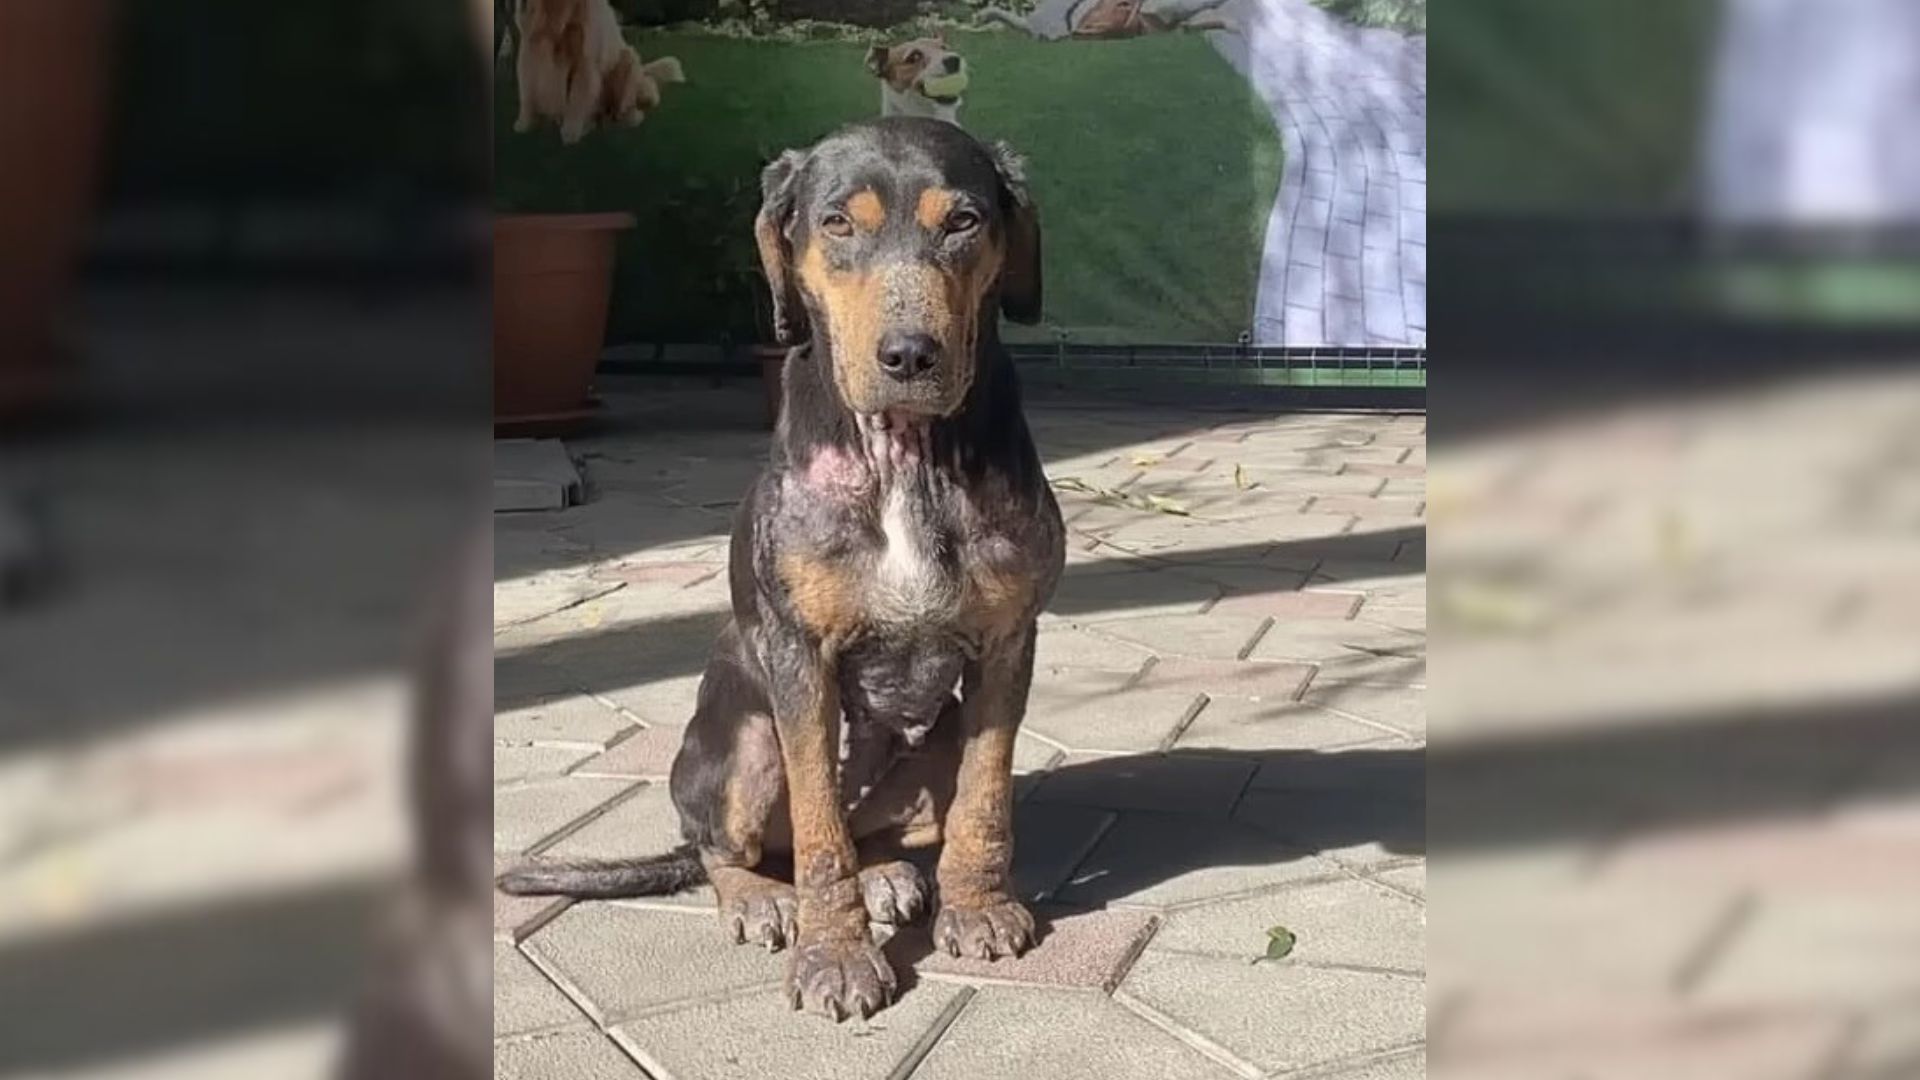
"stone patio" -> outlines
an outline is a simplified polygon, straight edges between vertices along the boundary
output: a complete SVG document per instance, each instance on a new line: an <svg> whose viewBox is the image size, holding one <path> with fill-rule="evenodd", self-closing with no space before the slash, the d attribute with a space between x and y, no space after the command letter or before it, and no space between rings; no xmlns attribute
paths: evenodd
<svg viewBox="0 0 1920 1080"><path fill-rule="evenodd" d="M1042 401L1028 410L1072 533L1067 575L1041 626L1036 676L1019 755L1016 882L1044 926L1042 943L1020 960L989 964L932 955L922 926L900 931L885 943L905 986L897 1002L868 1022L832 1023L788 1010L778 989L786 958L723 942L708 893L608 903L496 898L496 1075L503 1078L910 1077L1186 1078L1309 1074L1411 1078L1425 1072L1424 417L1407 415L1272 414ZM568 442L588 486L584 506L496 517L496 859L532 854L618 856L659 852L679 840L665 781L707 649L728 605L724 569L729 514L765 456L756 387L720 388L645 380L603 386L610 414L600 433ZM1289 958L1255 963L1277 924L1298 935Z"/></svg>

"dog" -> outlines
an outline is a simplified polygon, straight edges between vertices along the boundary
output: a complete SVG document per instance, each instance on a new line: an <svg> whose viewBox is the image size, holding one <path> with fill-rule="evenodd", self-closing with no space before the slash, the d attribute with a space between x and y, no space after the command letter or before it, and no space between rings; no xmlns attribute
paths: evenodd
<svg viewBox="0 0 1920 1080"><path fill-rule="evenodd" d="M558 121L562 142L572 145L599 123L636 126L662 102L662 84L685 82L680 62L671 56L645 63L622 36L617 17L607 0L522 0L514 14L518 37L516 69L520 107L513 130L525 134L542 118Z"/></svg>
<svg viewBox="0 0 1920 1080"><path fill-rule="evenodd" d="M525 864L500 877L505 892L601 898L672 892L706 879L716 888L722 930L731 940L791 951L785 984L791 1005L838 1019L883 1008L898 987L891 966L869 937L870 922L906 924L929 910L929 889L907 854L939 845L932 944L952 955L988 959L1017 956L1034 942L1034 920L1011 891L1012 758L1032 674L1037 619L1063 571L1065 530L1021 410L1019 387L996 320L1037 321L1041 312L1040 227L1018 156L929 117L889 117L859 122L767 166L755 233L783 342L802 342L786 358L785 395L767 466L742 502L732 527L729 574L734 615L717 638L669 783L686 844L667 854L627 862ZM792 865L792 885L772 875L776 859Z"/></svg>
<svg viewBox="0 0 1920 1080"><path fill-rule="evenodd" d="M952 84L962 93L970 77L968 66L961 55L948 49L942 37L916 39L891 46L873 45L866 54L865 67L881 81L881 115L929 117L959 126L959 114L963 101L960 92L939 93L944 84Z"/></svg>

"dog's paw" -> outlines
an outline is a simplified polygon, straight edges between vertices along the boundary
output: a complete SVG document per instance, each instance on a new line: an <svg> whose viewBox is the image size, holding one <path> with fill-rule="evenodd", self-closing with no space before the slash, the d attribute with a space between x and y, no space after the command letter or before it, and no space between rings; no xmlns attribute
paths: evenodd
<svg viewBox="0 0 1920 1080"><path fill-rule="evenodd" d="M532 130L534 123L531 118L523 117L517 118L513 126L514 133L524 134Z"/></svg>
<svg viewBox="0 0 1920 1080"><path fill-rule="evenodd" d="M839 1022L854 1013L866 1019L889 1003L897 988L896 977L880 949L864 936L859 938L802 942L797 946L788 972L787 993L791 1007L818 1013Z"/></svg>
<svg viewBox="0 0 1920 1080"><path fill-rule="evenodd" d="M927 904L927 889L924 877L913 864L905 861L892 861L863 868L859 875L862 895L869 919L874 922L899 926L913 923L925 912Z"/></svg>
<svg viewBox="0 0 1920 1080"><path fill-rule="evenodd" d="M1023 905L1013 899L1003 899L976 906L958 906L943 904L935 919L932 932L933 946L953 956L985 960L1017 957L1033 944L1035 924L1032 917Z"/></svg>
<svg viewBox="0 0 1920 1080"><path fill-rule="evenodd" d="M754 943L773 953L797 941L797 904L794 890L789 886L771 884L726 897L721 903L720 916L723 931L734 944Z"/></svg>

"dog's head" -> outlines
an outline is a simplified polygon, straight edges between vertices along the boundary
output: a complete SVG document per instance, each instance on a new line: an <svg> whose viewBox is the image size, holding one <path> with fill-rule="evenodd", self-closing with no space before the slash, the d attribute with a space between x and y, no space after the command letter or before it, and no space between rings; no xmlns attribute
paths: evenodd
<svg viewBox="0 0 1920 1080"><path fill-rule="evenodd" d="M1036 322L1041 310L1040 229L1018 156L1003 145L985 146L954 126L931 119L895 117L854 124L804 151L788 151L765 169L756 236L775 305L776 327L784 343L798 342L811 330L843 403L856 414L950 415L960 406L973 382L982 322L1003 313L1014 321Z"/></svg>
<svg viewBox="0 0 1920 1080"><path fill-rule="evenodd" d="M917 39L890 46L874 44L866 55L866 69L900 93L915 93L941 104L950 104L958 100L958 93L964 90L969 74L964 57L949 49L941 37Z"/></svg>

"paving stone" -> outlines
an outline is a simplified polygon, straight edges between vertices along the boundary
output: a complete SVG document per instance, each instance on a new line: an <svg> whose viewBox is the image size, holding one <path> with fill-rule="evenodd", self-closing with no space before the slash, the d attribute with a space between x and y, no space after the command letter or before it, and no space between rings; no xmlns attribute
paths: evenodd
<svg viewBox="0 0 1920 1080"><path fill-rule="evenodd" d="M511 896L495 889L493 893L493 937L495 941L515 943L523 939L549 918L572 902L565 897L531 897ZM495 873L501 872L512 860L503 861L496 858Z"/></svg>
<svg viewBox="0 0 1920 1080"><path fill-rule="evenodd" d="M1373 742L1383 738L1382 732L1314 707L1295 702L1221 696L1211 698L1182 732L1173 748L1181 750L1216 750L1259 751L1285 749L1324 749Z"/></svg>
<svg viewBox="0 0 1920 1080"><path fill-rule="evenodd" d="M1043 1076L1051 1080L1200 1080L1233 1075L1217 1064L1104 996L1066 991L991 987L978 991L914 1073L915 1080L981 1080L988 1077Z"/></svg>
<svg viewBox="0 0 1920 1080"><path fill-rule="evenodd" d="M900 931L902 937L918 936L911 949L928 953L915 967L921 973L976 983L1008 983L1111 991L1155 930L1159 917L1146 911L1119 909L1088 911L1040 905L1031 908L1042 932L1039 944L1018 958L992 961L953 957L931 949L925 924Z"/></svg>
<svg viewBox="0 0 1920 1080"><path fill-rule="evenodd" d="M1224 956L1250 962L1263 954L1268 944L1267 928L1283 925L1296 935L1295 949L1282 963L1342 965L1415 973L1426 970L1425 913L1417 904L1363 882L1342 878L1171 912L1153 939L1150 948Z"/></svg>
<svg viewBox="0 0 1920 1080"><path fill-rule="evenodd" d="M1147 647L1118 640L1072 623L1053 621L1039 624L1035 645L1035 670L1068 669L1099 669L1134 674L1154 655Z"/></svg>
<svg viewBox="0 0 1920 1080"><path fill-rule="evenodd" d="M1125 565L1106 570L1098 563L1070 570L1062 578L1047 608L1048 613L1083 622L1161 614L1195 614L1218 594L1218 590L1193 578Z"/></svg>
<svg viewBox="0 0 1920 1080"><path fill-rule="evenodd" d="M1306 704L1318 706L1377 724L1415 739L1424 739L1427 731L1425 691L1409 687L1327 683L1321 686L1317 683L1308 687L1301 700Z"/></svg>
<svg viewBox="0 0 1920 1080"><path fill-rule="evenodd" d="M1187 753L1107 757L1072 754L1045 776L1031 797L1034 801L1062 803L1116 810L1144 810L1207 815L1213 819L1227 815L1255 768L1254 763Z"/></svg>
<svg viewBox="0 0 1920 1080"><path fill-rule="evenodd" d="M633 726L631 720L598 700L578 693L497 713L494 722L494 739L506 743L583 749L591 753L604 747Z"/></svg>
<svg viewBox="0 0 1920 1080"><path fill-rule="evenodd" d="M1194 692L1258 698L1277 701L1297 698L1316 671L1312 664L1173 658L1162 658L1147 669L1135 685L1142 690L1185 690Z"/></svg>
<svg viewBox="0 0 1920 1080"><path fill-rule="evenodd" d="M583 568L562 568L497 582L493 590L493 626L500 628L543 618L622 588L619 583L593 580Z"/></svg>
<svg viewBox="0 0 1920 1080"><path fill-rule="evenodd" d="M646 1074L599 1031L586 1029L499 1043L494 1048L494 1080L646 1080Z"/></svg>
<svg viewBox="0 0 1920 1080"><path fill-rule="evenodd" d="M1296 775L1320 773L1311 784L1247 790L1234 811L1235 820L1270 831L1289 844L1330 857L1353 867L1425 854L1426 836L1424 792L1401 794L1398 790L1334 785L1350 779L1337 762L1357 757L1385 757L1418 765L1422 755L1412 750L1357 749L1327 754L1306 752L1296 755L1300 764L1284 766ZM1397 774L1407 767L1397 764L1387 771Z"/></svg>
<svg viewBox="0 0 1920 1080"><path fill-rule="evenodd" d="M923 982L910 987L897 1001L866 1022L852 1017L837 1026L817 1016L793 1012L779 990L755 992L729 1001L699 1004L630 1021L615 1028L612 1036L661 1080L887 1080L910 1057L919 1042L938 1028L965 990L951 985Z"/></svg>
<svg viewBox="0 0 1920 1080"><path fill-rule="evenodd" d="M1418 865L1395 868L1380 872L1374 876L1379 880L1410 893L1424 900L1426 893L1426 868L1424 862Z"/></svg>
<svg viewBox="0 0 1920 1080"><path fill-rule="evenodd" d="M543 855L558 858L627 858L663 852L681 843L678 816L665 783L647 782L613 808L543 851Z"/></svg>
<svg viewBox="0 0 1920 1080"><path fill-rule="evenodd" d="M1016 796L1013 867L1015 895L1030 902L1047 899L1064 884L1069 874L1095 845L1116 816L1110 811L1059 804L1028 802L1023 791ZM1036 784L1040 776L1031 774L1016 778L1016 783Z"/></svg>
<svg viewBox="0 0 1920 1080"><path fill-rule="evenodd" d="M1237 660L1266 624L1261 616L1221 613L1217 611L1208 614L1132 618L1103 624L1102 633L1131 642L1163 657L1181 656L1225 660Z"/></svg>
<svg viewBox="0 0 1920 1080"><path fill-rule="evenodd" d="M666 1006L776 984L783 978L787 957L750 945L735 945L723 938L718 919L710 914L635 908L607 903L581 903L562 912L521 946L549 972L566 981L598 1022L608 1025Z"/></svg>
<svg viewBox="0 0 1920 1080"><path fill-rule="evenodd" d="M1423 1049L1410 1053L1395 1054L1384 1058L1368 1060L1351 1068L1334 1066L1321 1075L1331 1080L1426 1080L1428 1075L1426 1055Z"/></svg>
<svg viewBox="0 0 1920 1080"><path fill-rule="evenodd" d="M1123 992L1265 1070L1299 1069L1361 1053L1408 1045L1423 1037L1425 1029L1425 989L1420 979L1275 964L1251 965L1242 960L1149 951L1136 963L1121 987Z"/></svg>
<svg viewBox="0 0 1920 1080"><path fill-rule="evenodd" d="M1312 592L1294 591L1281 591L1229 594L1216 603L1208 614L1263 616L1280 620L1351 619L1359 609L1363 598L1361 594L1317 590Z"/></svg>
<svg viewBox="0 0 1920 1080"><path fill-rule="evenodd" d="M496 1039L586 1022L584 1016L560 991L511 944L496 941L493 950L493 1013L494 1035Z"/></svg>
<svg viewBox="0 0 1920 1080"><path fill-rule="evenodd" d="M571 748L543 746L496 746L493 751L493 779L495 784L513 783L539 778L551 778L566 773L569 768L591 756L591 751Z"/></svg>
<svg viewBox="0 0 1920 1080"><path fill-rule="evenodd" d="M631 712L652 729L677 731L683 729L693 715L704 664L704 659L696 664L685 664L671 676L653 677L603 690L602 695Z"/></svg>
<svg viewBox="0 0 1920 1080"><path fill-rule="evenodd" d="M1365 622L1329 620L1277 622L1256 644L1249 658L1254 660L1298 662L1318 665L1315 684L1355 682L1412 683L1425 679L1425 637Z"/></svg>
<svg viewBox="0 0 1920 1080"><path fill-rule="evenodd" d="M1336 873L1335 866L1313 859L1267 832L1240 824L1198 819L1183 815L1128 813L1121 815L1056 895L1061 902L1092 907L1115 903L1155 907L1191 903Z"/></svg>
<svg viewBox="0 0 1920 1080"><path fill-rule="evenodd" d="M607 777L664 780L668 775L683 738L683 729L650 727L635 730L630 736L598 755L590 757L573 769L572 775L583 777Z"/></svg>
<svg viewBox="0 0 1920 1080"><path fill-rule="evenodd" d="M569 778L536 781L520 786L496 789L494 797L494 849L501 852L523 851L631 788L633 783L624 780Z"/></svg>
<svg viewBox="0 0 1920 1080"><path fill-rule="evenodd" d="M1144 752L1160 749L1195 707L1199 695L1189 691L1133 689L1070 700L1050 688L1035 699L1031 697L1023 729L1077 751Z"/></svg>

